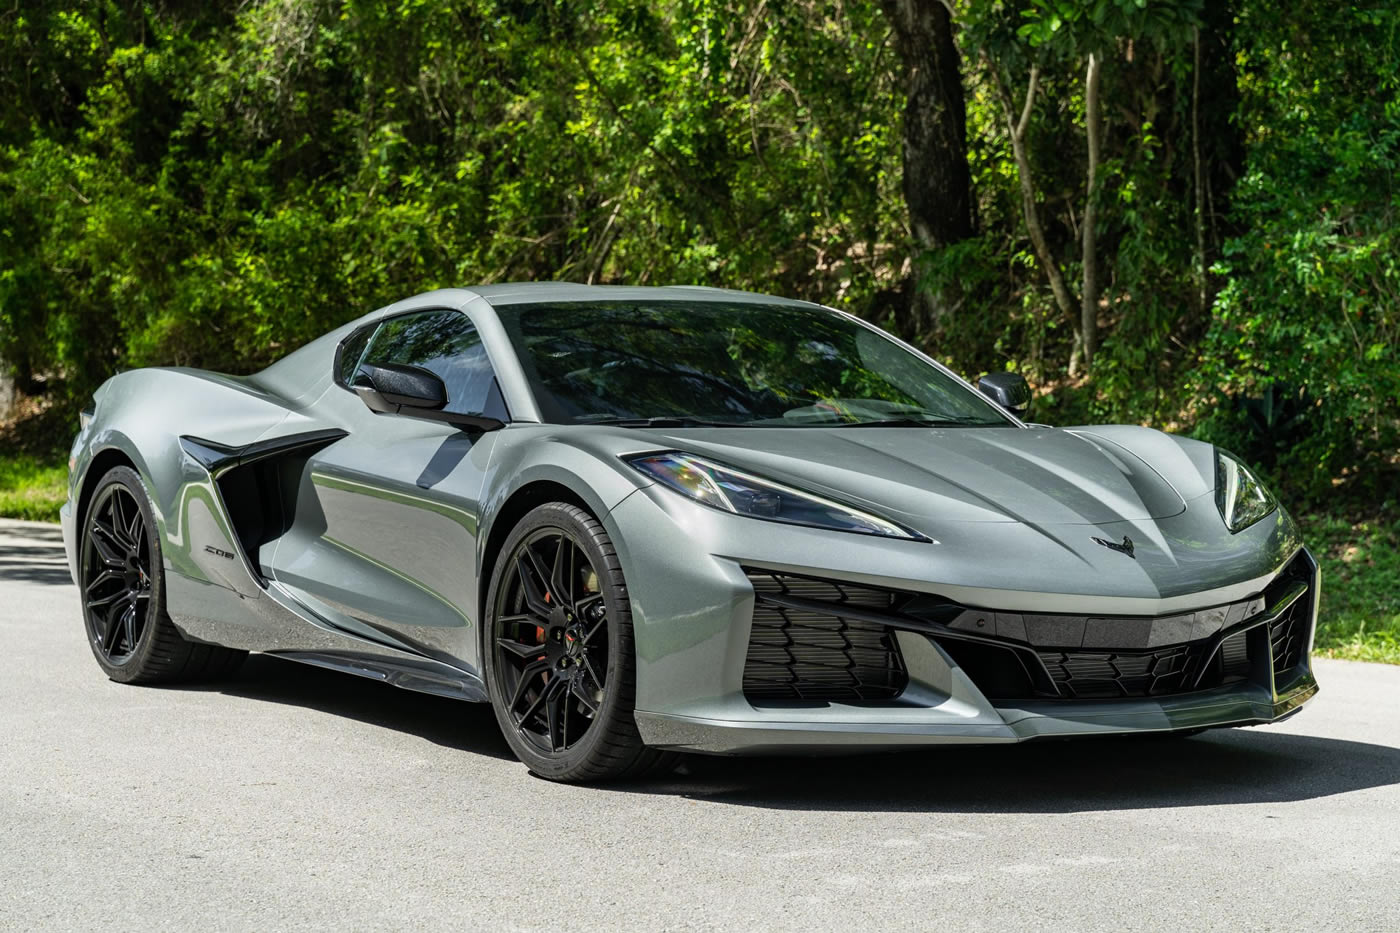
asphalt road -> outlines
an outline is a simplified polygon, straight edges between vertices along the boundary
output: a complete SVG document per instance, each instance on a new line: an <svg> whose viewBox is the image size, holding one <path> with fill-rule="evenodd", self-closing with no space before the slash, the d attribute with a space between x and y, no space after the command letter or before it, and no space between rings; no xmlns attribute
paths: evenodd
<svg viewBox="0 0 1400 933"><path fill-rule="evenodd" d="M9 648L0 681L0 929L618 929L1400 930L1400 667L1319 661L1322 696L1302 714L1279 726L1213 733L1187 740L1119 740L824 760L693 759L683 772L660 782L609 788L566 787L535 779L510 757L489 710L266 658L252 658L235 680L211 689L125 688L102 678L86 647L56 528L0 522L0 637Z"/></svg>

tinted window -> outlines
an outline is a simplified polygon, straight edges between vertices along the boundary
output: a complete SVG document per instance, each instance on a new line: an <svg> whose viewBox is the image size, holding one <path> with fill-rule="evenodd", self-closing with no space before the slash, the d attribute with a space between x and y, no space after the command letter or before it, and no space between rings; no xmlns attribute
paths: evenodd
<svg viewBox="0 0 1400 933"><path fill-rule="evenodd" d="M379 325L363 355L364 362L413 365L429 370L442 379L449 395L446 410L467 413L484 413L504 419L504 408L485 349L475 328L464 314L454 311L428 311L390 318Z"/></svg>
<svg viewBox="0 0 1400 933"><path fill-rule="evenodd" d="M977 393L887 337L844 316L823 309L758 303L660 302L506 306L498 309L546 419L557 422L601 421L610 418L686 417L719 422L793 427L909 420L1004 426L1011 423Z"/></svg>
<svg viewBox="0 0 1400 933"><path fill-rule="evenodd" d="M354 374L360 363L365 347L374 331L374 327L365 327L353 333L343 341L338 350L336 376L339 383L347 387L351 385Z"/></svg>

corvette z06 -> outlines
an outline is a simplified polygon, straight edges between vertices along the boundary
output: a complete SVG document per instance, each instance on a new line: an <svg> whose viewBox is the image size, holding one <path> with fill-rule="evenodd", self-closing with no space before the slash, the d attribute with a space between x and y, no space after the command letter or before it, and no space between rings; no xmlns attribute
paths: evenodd
<svg viewBox="0 0 1400 933"><path fill-rule="evenodd" d="M891 748L1134 732L1178 733L1276 721L1297 711L1318 690L1309 661L1319 597L1319 571L1286 511L1240 459L1207 444L1135 426L1048 427L1023 420L1031 392L1016 374L992 373L974 387L925 355L851 315L809 303L715 289L590 287L559 283L452 289L424 294L356 318L250 377L168 367L121 372L98 388L74 444L63 534L90 644L105 675L128 684L221 677L253 651L373 678L401 687L490 704L513 751L538 775L577 782L638 775L664 764L675 750L726 753Z"/></svg>

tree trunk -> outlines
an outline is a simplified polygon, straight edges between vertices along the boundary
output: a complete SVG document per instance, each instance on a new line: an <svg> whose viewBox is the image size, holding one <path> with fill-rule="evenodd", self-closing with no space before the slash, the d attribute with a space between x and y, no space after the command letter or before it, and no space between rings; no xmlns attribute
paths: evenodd
<svg viewBox="0 0 1400 933"><path fill-rule="evenodd" d="M960 56L955 43L951 15L942 0L880 0L892 28L895 48L903 65L908 91L903 117L903 189L914 239L923 250L938 250L970 237L973 232L970 175L966 153L966 115ZM907 289L915 306L913 328L924 329L932 319L943 315L955 304L955 296L944 293L930 295L918 287ZM903 334L907 339L918 334Z"/></svg>
<svg viewBox="0 0 1400 933"><path fill-rule="evenodd" d="M1196 253L1194 259L1198 315L1204 316L1207 301L1206 258L1206 204L1200 120L1201 52L1201 40L1200 31L1197 27L1193 32L1192 101L1191 110L1193 169L1194 217L1196 245Z"/></svg>
<svg viewBox="0 0 1400 933"><path fill-rule="evenodd" d="M1096 224L1095 209L1097 174L1101 145L1101 116L1099 102L1102 61L1099 53L1091 52L1088 58L1085 87L1085 119L1088 162L1082 240L1083 280L1080 330L1083 350L1083 363L1086 370L1092 368L1097 336L1098 288L1096 261Z"/></svg>
<svg viewBox="0 0 1400 933"><path fill-rule="evenodd" d="M988 62L1002 100L1014 159L1016 163L1027 231L1041 268L1049 281L1057 307L1074 328L1077 343L1080 337L1080 329L1076 321L1073 302L1059 267L1050 250L1039 216L1026 141L1026 136L1039 78L1038 66L1032 66L1028 80L1026 95L1019 120L1016 116L1010 93L995 65Z"/></svg>
<svg viewBox="0 0 1400 933"><path fill-rule="evenodd" d="M1243 130L1236 119L1240 100L1234 41L1236 2L1214 2L1204 5L1198 37L1200 94L1199 113L1204 204L1204 263L1207 270L1219 254L1224 240L1239 233L1229 218L1230 198L1235 185L1244 173L1245 150Z"/></svg>

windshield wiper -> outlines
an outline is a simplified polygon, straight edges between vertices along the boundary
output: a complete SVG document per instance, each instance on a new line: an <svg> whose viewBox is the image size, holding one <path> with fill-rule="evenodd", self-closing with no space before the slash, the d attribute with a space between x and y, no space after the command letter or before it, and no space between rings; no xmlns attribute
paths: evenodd
<svg viewBox="0 0 1400 933"><path fill-rule="evenodd" d="M685 416L659 416L661 417L637 418L605 417L584 419L578 423L592 425L605 425L619 427L748 427L752 426L744 423L713 421Z"/></svg>
<svg viewBox="0 0 1400 933"><path fill-rule="evenodd" d="M842 428L890 427L987 427L1000 426L1010 422L995 422L972 418L935 418L906 417L902 418L836 423L827 426Z"/></svg>

